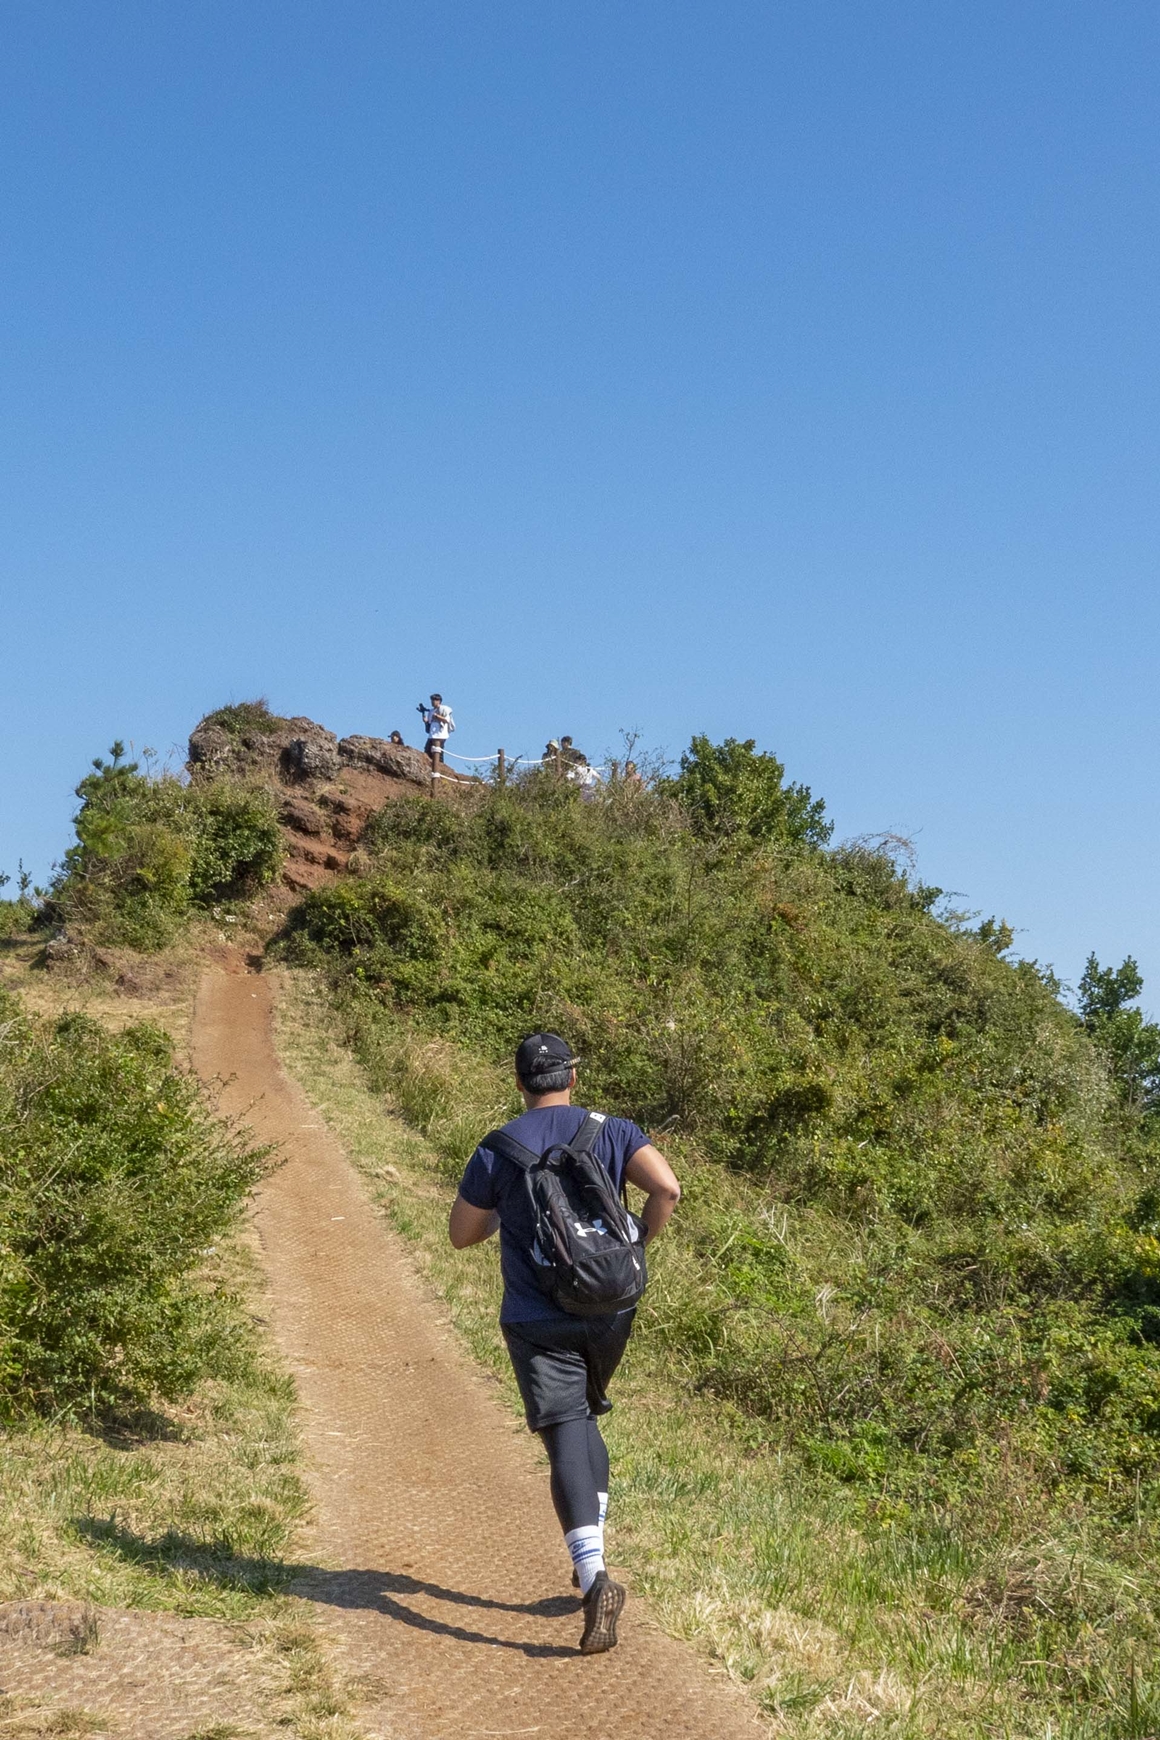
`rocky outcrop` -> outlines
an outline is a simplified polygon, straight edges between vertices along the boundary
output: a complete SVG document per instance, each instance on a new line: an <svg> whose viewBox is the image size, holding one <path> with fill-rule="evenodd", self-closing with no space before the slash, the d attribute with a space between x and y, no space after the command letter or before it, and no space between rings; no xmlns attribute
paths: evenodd
<svg viewBox="0 0 1160 1740"><path fill-rule="evenodd" d="M210 716L195 729L189 741L188 769L193 779L228 777L274 779L283 784L329 784L339 779L342 767L362 768L427 788L432 770L426 756L420 750L369 736L353 735L340 740L324 727L305 717L278 719L272 716L268 725L240 732L227 730Z"/></svg>
<svg viewBox="0 0 1160 1740"><path fill-rule="evenodd" d="M238 754L240 740L213 723L204 721L197 726L189 739L187 769L192 779L217 777L233 771Z"/></svg>
<svg viewBox="0 0 1160 1740"><path fill-rule="evenodd" d="M305 717L283 718L250 705L207 715L190 736L187 769L196 783L225 777L265 785L275 794L286 847L283 881L296 893L319 886L345 871L370 819L388 801L425 792L445 798L459 784L472 784L450 772L433 788L430 764L421 750L358 734L340 740L324 727Z"/></svg>
<svg viewBox="0 0 1160 1740"><path fill-rule="evenodd" d="M312 780L331 781L338 777L340 766L339 750L336 738L322 727L314 726L312 734L293 737L281 752L280 763L284 776L300 781Z"/></svg>
<svg viewBox="0 0 1160 1740"><path fill-rule="evenodd" d="M211 715L196 727L190 738L187 765L192 779L227 777L275 779L282 782L331 781L338 776L340 765L337 736L306 717L282 719L272 715L259 727L238 731L227 730Z"/></svg>
<svg viewBox="0 0 1160 1740"><path fill-rule="evenodd" d="M47 941L42 952L42 961L45 968L51 971L78 965L84 953L82 946L68 935L67 931L61 930Z"/></svg>
<svg viewBox="0 0 1160 1740"><path fill-rule="evenodd" d="M367 736L351 735L338 742L338 752L343 762L353 767L364 767L396 779L408 780L425 787L431 782L431 765L423 752L405 745L393 745L387 741Z"/></svg>

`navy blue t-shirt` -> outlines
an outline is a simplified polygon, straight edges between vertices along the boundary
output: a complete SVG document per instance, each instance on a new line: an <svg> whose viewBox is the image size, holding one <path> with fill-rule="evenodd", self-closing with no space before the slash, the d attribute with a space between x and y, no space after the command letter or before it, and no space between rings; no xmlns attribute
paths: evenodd
<svg viewBox="0 0 1160 1740"><path fill-rule="evenodd" d="M538 1286L530 1253L536 1234L522 1171L514 1162L481 1146L471 1156L458 1190L467 1203L484 1211L499 1211L501 1266L504 1288L500 1323L539 1321L575 1321L548 1299ZM555 1105L533 1108L504 1126L506 1132L534 1153L544 1153L553 1145L568 1143L577 1135L588 1113L584 1107ZM615 1190L620 1191L625 1167L632 1157L649 1139L632 1121L609 1117L602 1126L591 1151L609 1173Z"/></svg>

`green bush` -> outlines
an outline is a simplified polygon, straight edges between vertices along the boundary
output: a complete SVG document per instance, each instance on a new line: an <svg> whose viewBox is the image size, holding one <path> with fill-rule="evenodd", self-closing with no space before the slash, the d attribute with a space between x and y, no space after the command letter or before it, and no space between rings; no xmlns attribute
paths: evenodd
<svg viewBox="0 0 1160 1740"><path fill-rule="evenodd" d="M938 891L915 884L888 854L863 844L827 850L819 803L748 745L696 743L677 778L652 795L617 787L590 803L562 782L534 780L440 804L422 798L387 805L364 835L368 874L308 895L291 916L283 947L291 958L329 966L364 1058L456 1162L494 1119L509 1058L521 1034L540 1026L565 1031L584 1058L584 1097L653 1128L690 1177L669 1275L651 1306L678 1367L791 1447L914 1502L990 1502L1014 1469L1042 1495L1081 1489L1113 1511L1160 1471L1160 1232L1155 1149L1050 973L1004 959L1010 930L934 915ZM452 1117L438 1047L456 1047L479 1086Z"/></svg>
<svg viewBox="0 0 1160 1740"><path fill-rule="evenodd" d="M0 940L10 939L27 933L33 922L35 915L35 908L21 900L12 901L0 899Z"/></svg>
<svg viewBox="0 0 1160 1740"><path fill-rule="evenodd" d="M24 1014L13 997L0 993L0 1397L9 1410L80 1408L96 1414L187 1393L200 1377L230 1357L222 1326L233 1320L198 1277L207 1247L229 1230L263 1166L265 1157L213 1116L195 1077L175 1069L169 1039L158 1030L141 1025L115 1035L79 1014L48 1023Z"/></svg>
<svg viewBox="0 0 1160 1740"><path fill-rule="evenodd" d="M142 774L137 763L124 761L123 745L114 744L109 763L98 758L76 790L83 803L74 823L77 837L51 890L45 917L82 927L93 940L148 950L165 946L177 933L191 909L251 895L277 875L284 848L273 799L267 791L222 780L190 787L169 775Z"/></svg>
<svg viewBox="0 0 1160 1740"><path fill-rule="evenodd" d="M1102 969L1094 953L1088 959L1079 987L1080 1012L1084 1027L1107 1058L1129 1111L1141 1115L1152 1130L1160 1124L1160 1024L1146 1020L1140 1008L1130 1007L1143 991L1143 981L1134 958L1128 957L1118 969Z"/></svg>
<svg viewBox="0 0 1160 1740"><path fill-rule="evenodd" d="M272 798L267 794L218 782L184 794L192 822L189 890L192 901L205 907L222 899L245 898L273 880L282 862L283 842Z"/></svg>
<svg viewBox="0 0 1160 1740"><path fill-rule="evenodd" d="M706 736L694 737L690 750L682 756L678 778L662 784L681 804L698 830L712 836L744 835L755 841L793 841L821 846L829 842L833 826L824 819L824 801L813 798L809 788L799 784L784 785L784 766L772 754L757 752L754 740L729 739L715 747Z"/></svg>
<svg viewBox="0 0 1160 1740"><path fill-rule="evenodd" d="M15 900L0 898L0 941L27 934L37 917L38 902L43 896L43 891L33 887L31 874L25 871L22 860L18 866L17 886L18 894ZM0 871L0 890L9 885L12 879L9 874Z"/></svg>

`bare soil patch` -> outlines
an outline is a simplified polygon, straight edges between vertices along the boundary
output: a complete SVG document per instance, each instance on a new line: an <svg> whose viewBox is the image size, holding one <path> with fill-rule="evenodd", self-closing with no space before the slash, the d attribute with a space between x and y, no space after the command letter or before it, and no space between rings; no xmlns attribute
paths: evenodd
<svg viewBox="0 0 1160 1740"><path fill-rule="evenodd" d="M172 1615L91 1608L79 1603L28 1602L0 1604L0 1686L6 1706L2 1731L5 1735L110 1733L124 1740L191 1740L197 1733L270 1740L287 1730L277 1719L286 1712L285 1681L267 1655L234 1626Z"/></svg>

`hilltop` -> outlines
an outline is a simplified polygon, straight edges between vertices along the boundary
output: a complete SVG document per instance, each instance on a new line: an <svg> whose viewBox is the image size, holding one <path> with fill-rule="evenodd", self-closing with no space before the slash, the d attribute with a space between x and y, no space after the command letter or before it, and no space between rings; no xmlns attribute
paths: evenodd
<svg viewBox="0 0 1160 1740"><path fill-rule="evenodd" d="M280 878L291 890L313 889L345 870L371 816L393 799L431 788L431 765L421 750L358 734L340 739L323 726L305 717L283 718L270 713L263 703L245 703L216 710L201 721L189 739L187 770L193 783L204 785L222 781L266 787L273 792L286 850ZM449 770L443 776L450 787L460 778Z"/></svg>

